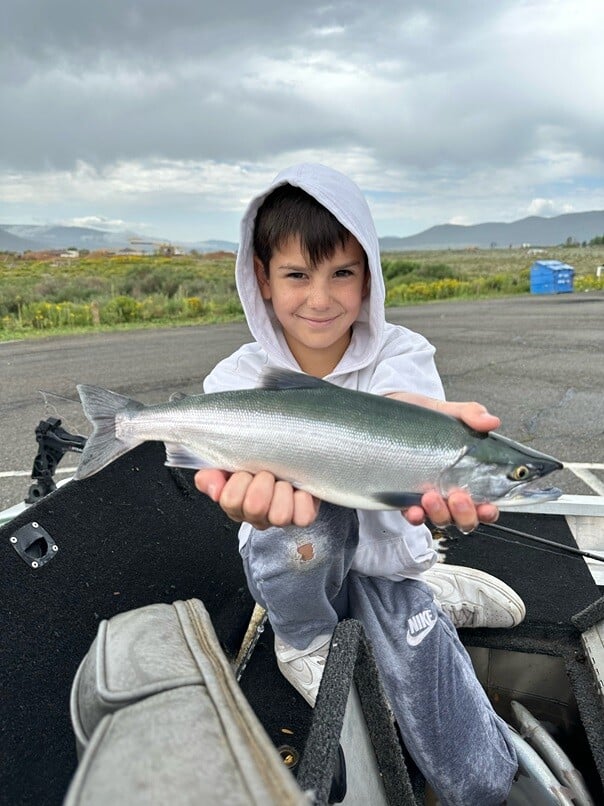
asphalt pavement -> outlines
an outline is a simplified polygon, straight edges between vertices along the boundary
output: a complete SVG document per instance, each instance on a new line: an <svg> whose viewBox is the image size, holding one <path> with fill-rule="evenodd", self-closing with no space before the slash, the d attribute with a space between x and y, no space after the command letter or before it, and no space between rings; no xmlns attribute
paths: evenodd
<svg viewBox="0 0 604 806"><path fill-rule="evenodd" d="M604 464L604 293L567 294L435 303L386 310L388 319L425 335L437 347L437 363L449 400L479 400L502 419L500 432L569 463ZM76 383L94 383L149 403L164 401L174 392L200 393L203 378L217 362L251 337L245 325L230 324L107 333L0 343L0 510L24 499L36 451L35 428L39 421L54 415L70 433L89 434L89 428L77 400ZM570 471L564 470L550 480L567 493L594 493ZM67 455L58 467L68 469L77 465L77 456ZM595 469L596 477L604 482L604 470Z"/></svg>

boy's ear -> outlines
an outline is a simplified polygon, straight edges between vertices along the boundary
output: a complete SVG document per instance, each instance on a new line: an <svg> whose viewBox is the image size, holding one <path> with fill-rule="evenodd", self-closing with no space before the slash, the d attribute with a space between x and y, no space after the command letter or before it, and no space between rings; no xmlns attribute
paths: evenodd
<svg viewBox="0 0 604 806"><path fill-rule="evenodd" d="M261 295L266 300L271 300L271 295L270 286L263 263L255 254L253 260L255 274Z"/></svg>

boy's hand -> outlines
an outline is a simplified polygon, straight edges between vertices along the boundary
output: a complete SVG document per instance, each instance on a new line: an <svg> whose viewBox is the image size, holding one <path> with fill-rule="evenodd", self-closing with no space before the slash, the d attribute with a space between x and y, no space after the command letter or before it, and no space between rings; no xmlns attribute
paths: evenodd
<svg viewBox="0 0 604 806"><path fill-rule="evenodd" d="M427 492L422 498L421 506L413 506L403 512L409 523L416 525L423 523L427 516L435 526L445 526L453 523L462 531L466 533L473 531L480 523L494 523L500 515L497 507L489 503L475 505L466 491L460 489L452 492L445 501L436 491ZM452 402L436 400L423 395L408 393L395 393L389 396L403 401L425 406L457 418L477 431L491 431L501 426L499 418L490 414L484 406L475 402Z"/></svg>
<svg viewBox="0 0 604 806"><path fill-rule="evenodd" d="M237 522L245 521L261 531L272 526L282 527L292 525L304 527L313 522L318 513L319 501L308 493L294 488L288 482L276 480L272 474L264 470L254 475L241 471L232 474L219 470L205 469L197 472L194 479L197 489L206 494L224 510L228 517Z"/></svg>

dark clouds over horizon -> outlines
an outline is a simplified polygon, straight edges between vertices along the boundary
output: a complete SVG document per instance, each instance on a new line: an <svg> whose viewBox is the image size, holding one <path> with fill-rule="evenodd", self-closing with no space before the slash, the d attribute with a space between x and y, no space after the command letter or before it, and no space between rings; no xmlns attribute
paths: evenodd
<svg viewBox="0 0 604 806"><path fill-rule="evenodd" d="M188 0L84 4L73 0L8 0L0 40L0 104L4 112L0 136L1 221L15 223L69 222L131 227L180 240L237 236L236 222L247 199L286 164L303 159L322 161L349 173L367 193L381 234L408 234L444 221L467 223L604 208L604 91L600 77L604 5L597 0L469 2L350 2L290 4L268 0L211 4Z"/></svg>

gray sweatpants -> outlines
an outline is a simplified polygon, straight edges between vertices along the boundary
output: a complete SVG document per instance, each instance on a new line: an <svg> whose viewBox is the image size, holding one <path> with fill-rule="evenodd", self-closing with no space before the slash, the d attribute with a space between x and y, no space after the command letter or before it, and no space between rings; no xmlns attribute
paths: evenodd
<svg viewBox="0 0 604 806"><path fill-rule="evenodd" d="M358 520L354 511L322 503L318 519L308 528L273 528L263 531L253 531L241 552L252 597L267 610L273 630L283 641L299 649L307 648L321 636L330 636L340 618L351 617L360 620L372 645L384 687L408 751L445 806L495 806L505 801L518 765L506 724L495 713L475 675L472 664L449 619L435 603L430 588L420 581L408 579L397 581L362 576L349 570L358 540Z"/></svg>

